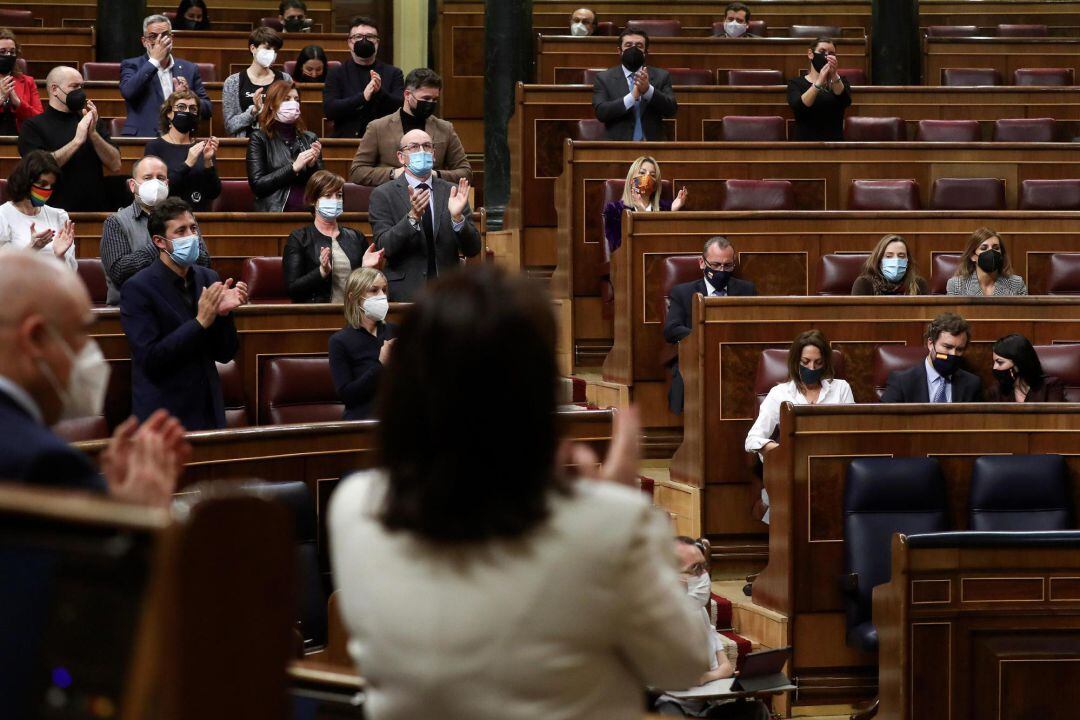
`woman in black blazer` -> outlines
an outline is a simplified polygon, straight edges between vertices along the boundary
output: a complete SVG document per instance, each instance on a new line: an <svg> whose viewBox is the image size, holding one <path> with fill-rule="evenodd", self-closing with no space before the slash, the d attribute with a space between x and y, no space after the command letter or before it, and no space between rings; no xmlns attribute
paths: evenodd
<svg viewBox="0 0 1080 720"><path fill-rule="evenodd" d="M386 277L375 268L359 268L351 273L346 284L344 309L347 325L329 339L329 359L331 372L336 391L345 406L343 420L365 420L370 416L383 365L387 362L397 330L396 326L385 322L389 306Z"/></svg>
<svg viewBox="0 0 1080 720"><path fill-rule="evenodd" d="M294 303L311 303L344 302L345 286L352 270L359 267L380 267L383 261L383 251L375 248L360 231L339 225L338 216L342 213L344 178L329 171L320 170L311 177L305 188L304 202L313 208L314 222L292 231L283 253L283 268L287 290Z"/></svg>

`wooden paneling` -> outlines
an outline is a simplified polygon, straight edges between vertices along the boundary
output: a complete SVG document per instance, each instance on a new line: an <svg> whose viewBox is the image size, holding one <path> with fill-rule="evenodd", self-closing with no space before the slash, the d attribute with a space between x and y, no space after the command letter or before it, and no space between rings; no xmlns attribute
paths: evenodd
<svg viewBox="0 0 1080 720"><path fill-rule="evenodd" d="M1075 78L1080 78L1080 38L923 38L923 82L927 85L942 85L942 70L948 68L990 68L1000 71L1003 84L1012 84L1014 70L1024 68L1073 68Z"/></svg>
<svg viewBox="0 0 1080 720"><path fill-rule="evenodd" d="M42 20L45 27L85 27L99 22L97 17L98 3L85 0L60 0L53 2L43 2L39 0L17 4L19 8L32 10L35 18ZM214 24L223 23L232 28L245 27L249 29L259 23L262 17L277 16L277 3L260 2L260 0L216 0L211 7L211 19ZM305 0L308 7L308 14L317 26L329 29L332 24L332 0ZM148 2L147 7L148 14L176 10L177 3Z"/></svg>
<svg viewBox="0 0 1080 720"><path fill-rule="evenodd" d="M1044 24L1052 28L1051 32L1056 35L1066 34L1080 27L1080 3L1073 0L981 0L975 3L968 0L919 0L919 25L924 28L931 25L974 25L979 27L994 28L1000 23L1021 24Z"/></svg>

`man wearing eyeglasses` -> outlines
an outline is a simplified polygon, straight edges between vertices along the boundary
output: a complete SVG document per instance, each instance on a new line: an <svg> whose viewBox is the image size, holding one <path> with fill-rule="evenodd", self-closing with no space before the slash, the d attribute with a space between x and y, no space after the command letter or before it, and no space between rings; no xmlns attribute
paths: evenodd
<svg viewBox="0 0 1080 720"><path fill-rule="evenodd" d="M678 367L677 344L691 333L693 296L698 293L707 297L740 296L757 296L756 288L753 282L733 277L737 264L737 252L727 237L717 235L706 241L702 255L697 262L704 277L674 286L669 292L669 304L663 330L665 340L672 345L672 352L665 362L672 368L673 377L669 397L669 406L674 413L681 414L683 406L683 383Z"/></svg>
<svg viewBox="0 0 1080 720"><path fill-rule="evenodd" d="M120 91L126 102L127 114L122 136L157 137L160 123L160 111L165 99L177 90L190 90L199 98L200 116L204 119L210 118L212 106L196 64L172 57L173 40L171 21L163 15L152 15L144 19L141 42L147 52L142 56L126 59L121 63L120 80Z"/></svg>
<svg viewBox="0 0 1080 720"><path fill-rule="evenodd" d="M347 45L350 51L350 59L330 70L325 81L323 95L325 116L334 123L333 137L359 138L363 136L368 124L374 120L395 112L403 103L404 85L403 73L399 68L377 59L380 37L376 21L369 17L361 16L351 20Z"/></svg>

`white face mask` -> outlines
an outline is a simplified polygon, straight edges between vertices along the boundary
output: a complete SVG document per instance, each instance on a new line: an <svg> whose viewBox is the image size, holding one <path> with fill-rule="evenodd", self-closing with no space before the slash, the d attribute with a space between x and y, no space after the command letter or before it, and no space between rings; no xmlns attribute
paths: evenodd
<svg viewBox="0 0 1080 720"><path fill-rule="evenodd" d="M571 35L576 37L587 36L589 33L588 27L583 23L579 22L571 23L570 29Z"/></svg>
<svg viewBox="0 0 1080 720"><path fill-rule="evenodd" d="M168 184L158 179L154 178L143 182L137 189L137 193L141 202L148 207L154 207L160 203L168 197Z"/></svg>
<svg viewBox="0 0 1080 720"><path fill-rule="evenodd" d="M276 58L276 51L269 48L261 48L256 51L254 57L256 63L265 68L269 68L274 62Z"/></svg>
<svg viewBox="0 0 1080 720"><path fill-rule="evenodd" d="M66 388L61 386L56 376L42 358L37 360L38 367L47 378L60 398L62 403L61 420L98 416L102 414L111 370L98 344L92 339L88 340L78 355L74 354L59 332L50 326L50 331L62 345L72 364Z"/></svg>
<svg viewBox="0 0 1080 720"><path fill-rule="evenodd" d="M736 21L726 21L724 24L725 31L728 36L735 37L739 37L743 35L747 32L748 26L747 24L740 23Z"/></svg>
<svg viewBox="0 0 1080 720"><path fill-rule="evenodd" d="M367 298L363 301L363 311L369 318L377 322L382 322L388 313L389 305L388 297L384 294Z"/></svg>
<svg viewBox="0 0 1080 720"><path fill-rule="evenodd" d="M343 200L340 198L334 198L324 197L317 200L316 207L316 211L320 217L329 220L335 219L343 213Z"/></svg>

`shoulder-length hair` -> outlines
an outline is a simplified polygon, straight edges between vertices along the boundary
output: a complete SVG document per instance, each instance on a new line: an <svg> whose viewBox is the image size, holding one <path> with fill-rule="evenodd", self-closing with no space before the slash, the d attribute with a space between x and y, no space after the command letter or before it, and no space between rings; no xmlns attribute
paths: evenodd
<svg viewBox="0 0 1080 720"><path fill-rule="evenodd" d="M329 170L319 170L313 174L306 184L304 194L304 204L310 206L314 206L320 198L342 190L346 180L341 176Z"/></svg>
<svg viewBox="0 0 1080 720"><path fill-rule="evenodd" d="M1012 333L1001 338L995 342L992 348L992 352L1013 362L1018 375L1032 389L1041 387L1045 381L1044 371L1038 355L1030 341L1023 335L1016 333Z"/></svg>
<svg viewBox="0 0 1080 720"><path fill-rule="evenodd" d="M298 87L292 80L275 80L269 87L265 94L263 106L257 117L259 126L270 138L275 137L276 120L275 116L279 107L293 89L297 89L298 99L300 94ZM301 115L294 125L298 134L306 132L306 126Z"/></svg>
<svg viewBox="0 0 1080 720"><path fill-rule="evenodd" d="M363 315L363 304L366 294L374 285L379 278L386 279L382 272L375 268L361 267L353 270L347 278L344 290L344 313L346 321L352 328L360 328Z"/></svg>
<svg viewBox="0 0 1080 720"><path fill-rule="evenodd" d="M876 291L899 284L900 295L918 295L921 278L919 274L916 262L905 239L901 235L889 234L880 239L864 264L861 275L870 279ZM885 278L881 271L881 264L886 247L893 242L902 242L908 255L906 273L899 283L893 283Z"/></svg>
<svg viewBox="0 0 1080 720"><path fill-rule="evenodd" d="M11 40L15 46L16 56L15 54L16 61L11 72L11 75L16 76L21 76L22 72L19 66L18 59L22 57L21 51L21 47L13 31L8 28L0 28L0 40L4 39Z"/></svg>
<svg viewBox="0 0 1080 720"><path fill-rule="evenodd" d="M634 177L636 177L641 167L645 162L649 162L653 164L656 170L655 180L656 184L650 203L655 211L660 209L661 188L662 182L660 165L652 156L641 156L634 161L630 167L626 176L622 198L622 203L629 208L635 207L632 194L632 182Z"/></svg>
<svg viewBox="0 0 1080 720"><path fill-rule="evenodd" d="M8 177L6 189L6 194L9 201L16 202L24 200L30 196L32 185L43 175L52 173L58 180L61 175L61 169L51 152L37 150L29 153L16 164Z"/></svg>
<svg viewBox="0 0 1080 720"><path fill-rule="evenodd" d="M806 387L802 381L799 369L801 362L801 353L805 347L810 346L818 348L821 353L823 362L823 372L822 379L832 380L834 376L834 369L832 363L832 351L826 338L820 330L814 329L799 334L791 344L788 355L788 370L789 380L794 381L801 389Z"/></svg>
<svg viewBox="0 0 1080 720"><path fill-rule="evenodd" d="M376 402L382 463L389 475L388 489L380 520L388 531L405 531L428 541L475 544L496 539L522 537L548 518L551 492L570 490L557 471L555 320L548 296L532 281L485 264L449 274L428 287L401 324L390 360L382 375ZM513 401L498 409L476 400L494 389Z"/></svg>
<svg viewBox="0 0 1080 720"><path fill-rule="evenodd" d="M163 135L168 132L171 124L169 118L169 114L177 101L183 99L188 100L192 100L196 102L196 114L199 115L199 98L190 90L180 90L174 92L165 100L160 109L159 116L159 126L160 134Z"/></svg>
<svg viewBox="0 0 1080 720"><path fill-rule="evenodd" d="M998 238L1003 261L1002 270L998 273L999 277L1007 277L1013 275L1013 271L1004 238L998 232L986 227L982 227L973 232L967 244L956 272L955 276L965 279L976 273L976 262L972 260L971 256L980 245L987 240L994 237Z"/></svg>

